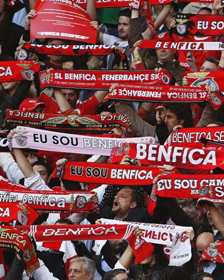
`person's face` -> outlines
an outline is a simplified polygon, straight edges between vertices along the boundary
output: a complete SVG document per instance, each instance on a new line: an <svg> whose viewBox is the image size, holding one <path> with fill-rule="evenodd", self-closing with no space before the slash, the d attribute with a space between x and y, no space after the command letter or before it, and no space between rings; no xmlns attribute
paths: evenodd
<svg viewBox="0 0 224 280"><path fill-rule="evenodd" d="M18 82L3 82L2 85L5 90L9 92L9 93L14 91L18 85Z"/></svg>
<svg viewBox="0 0 224 280"><path fill-rule="evenodd" d="M56 55L49 55L50 61L54 62L61 63L62 56ZM50 44L51 45L63 45L65 44L64 41L60 40L55 39L57 40L52 40Z"/></svg>
<svg viewBox="0 0 224 280"><path fill-rule="evenodd" d="M77 99L78 101L78 96L75 92L75 90L71 89L62 89L62 92L66 99L69 103L72 108L74 109L76 107Z"/></svg>
<svg viewBox="0 0 224 280"><path fill-rule="evenodd" d="M215 71L217 70L217 65L214 64L214 63L207 61L205 61L202 65L200 69L200 71L206 72Z"/></svg>
<svg viewBox="0 0 224 280"><path fill-rule="evenodd" d="M93 273L86 274L84 268L84 264L81 260L80 262L74 262L69 266L68 275L68 279L71 280L90 280L93 275L91 274Z"/></svg>
<svg viewBox="0 0 224 280"><path fill-rule="evenodd" d="M125 40L127 40L129 35L130 27L130 18L129 18L125 16L120 16L118 22L118 32L120 39Z"/></svg>
<svg viewBox="0 0 224 280"><path fill-rule="evenodd" d="M174 126L181 125L184 123L184 120L179 120L175 114L168 109L167 108L166 113L165 119L164 121L166 124L168 128L168 131L171 132L173 131Z"/></svg>
<svg viewBox="0 0 224 280"><path fill-rule="evenodd" d="M42 165L35 165L34 167L33 165L33 170L39 172L41 177L45 182L47 185L48 181L48 175L46 167Z"/></svg>
<svg viewBox="0 0 224 280"><path fill-rule="evenodd" d="M109 242L110 246L115 253L121 252L123 243L124 243L124 240L109 240Z"/></svg>
<svg viewBox="0 0 224 280"><path fill-rule="evenodd" d="M175 51L166 49L157 49L156 51L158 62L159 60L162 64L163 63L167 61L173 61L175 59L174 54L175 56Z"/></svg>
<svg viewBox="0 0 224 280"><path fill-rule="evenodd" d="M126 273L124 272L125 273L121 273L115 276L115 280L128 280L129 279Z"/></svg>
<svg viewBox="0 0 224 280"><path fill-rule="evenodd" d="M183 209L186 214L190 217L197 223L201 222L200 221L198 213L195 207L191 206L184 206Z"/></svg>
<svg viewBox="0 0 224 280"><path fill-rule="evenodd" d="M209 277L203 277L203 280L215 280L213 278Z"/></svg>
<svg viewBox="0 0 224 280"><path fill-rule="evenodd" d="M71 61L65 61L67 62L63 62L62 66L63 70L74 70L73 67L73 62Z"/></svg>
<svg viewBox="0 0 224 280"><path fill-rule="evenodd" d="M119 213L125 215L129 213L130 211L136 207L136 203L135 202L131 202L132 198L131 193L132 195L132 190L130 189L121 189L116 195L113 202L112 212L116 213L114 214Z"/></svg>

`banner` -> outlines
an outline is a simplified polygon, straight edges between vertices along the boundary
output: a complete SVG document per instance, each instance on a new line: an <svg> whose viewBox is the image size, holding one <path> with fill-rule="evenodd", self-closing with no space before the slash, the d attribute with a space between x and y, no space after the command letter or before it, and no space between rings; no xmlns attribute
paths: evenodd
<svg viewBox="0 0 224 280"><path fill-rule="evenodd" d="M126 143L137 143L142 142L147 143L151 143L152 137L122 138L117 139L111 138L104 138L78 135L74 135L49 131L45 130L35 129L28 127L22 127L18 126L16 129L16 132L12 140L10 140L10 146L13 148L34 149L41 150L49 152L59 152L76 154L80 154L101 155L109 156L113 147L118 146L122 146Z"/></svg>
<svg viewBox="0 0 224 280"><path fill-rule="evenodd" d="M174 33L181 35L190 35L205 36L209 35L216 36L214 35L219 36L224 35L224 27L223 16L221 15L202 15L182 14L178 14L175 16L175 20L176 24L174 28L171 28L171 32Z"/></svg>
<svg viewBox="0 0 224 280"><path fill-rule="evenodd" d="M199 102L208 101L213 108L217 110L222 104L224 100L223 99L218 92L211 94L204 89L197 87L191 85L187 87L181 86L173 86L163 85L159 86L155 85L154 86L150 85L140 84L118 84L112 92L105 97L104 102L111 100L128 100L132 101L153 102L191 102L189 103L195 102Z"/></svg>
<svg viewBox="0 0 224 280"><path fill-rule="evenodd" d="M53 38L70 40L74 40L88 43L92 44L96 44L97 35L97 31L90 23L92 20L88 13L83 9L76 4L74 0L63 1L51 0L37 0L34 8L37 12L37 16L31 20L30 39L41 38Z"/></svg>
<svg viewBox="0 0 224 280"><path fill-rule="evenodd" d="M203 138L217 142L222 142L224 145L224 127L217 126L213 127L202 127L184 128L178 129L178 132L172 132L169 136L165 143L165 145L181 146L189 146L187 147L194 146L198 146L196 147L201 148L205 145L200 141L202 137Z"/></svg>
<svg viewBox="0 0 224 280"><path fill-rule="evenodd" d="M72 133L97 133L96 130L100 130L102 132L106 131L107 132L116 127L121 128L129 128L128 121L126 115L122 114L98 115L92 115L81 117L78 115L73 115L65 116L56 114L52 114L32 112L25 112L16 110L12 110L8 109L6 113L7 114L6 121L7 124L18 125L18 124L27 126L28 125L35 127L40 127L45 129L54 130L58 129L63 130L68 130Z"/></svg>
<svg viewBox="0 0 224 280"><path fill-rule="evenodd" d="M34 78L34 73L38 72L40 69L40 65L29 60L27 60L22 62L20 61L1 61L0 64L0 78L1 82L21 81L24 80L32 81Z"/></svg>
<svg viewBox="0 0 224 280"><path fill-rule="evenodd" d="M106 70L99 71L93 70L89 71L83 70L78 71L54 70L49 71L40 71L39 76L40 86L42 90L46 87L67 87L87 89L109 89L112 83L122 82L129 83L143 83L148 85L161 84L168 84L172 81L172 76L167 70L161 70L158 74L154 71L147 71L149 70L142 71L134 70L130 71L114 70L110 71Z"/></svg>
<svg viewBox="0 0 224 280"><path fill-rule="evenodd" d="M117 163L123 155L128 155L132 158L139 159L142 164L149 165L158 165L160 166L166 164L181 168L194 169L204 169L209 170L213 169L217 167L224 168L224 161L223 159L224 155L224 151L220 150L211 150L195 148L170 146L156 145L152 145L140 143L136 144L130 143L126 143L122 147L118 148L114 148L113 152L110 158L110 163Z"/></svg>
<svg viewBox="0 0 224 280"><path fill-rule="evenodd" d="M108 0L104 1L100 0L95 0L96 9L97 8L106 8L123 7L128 7L130 2L132 1L128 0ZM87 0L75 0L74 2L78 5L84 9L86 9L86 4ZM142 0L141 2L143 2Z"/></svg>
<svg viewBox="0 0 224 280"><path fill-rule="evenodd" d="M164 171L164 170L155 167L135 166L115 164L94 163L90 162L68 162L63 166L56 167L51 175L52 178L60 178L75 181L89 183L97 183L115 185L148 185L153 183L153 179Z"/></svg>
<svg viewBox="0 0 224 280"><path fill-rule="evenodd" d="M55 192L50 190L48 191L44 190L38 191L34 191L24 188L24 186L17 184L12 184L7 180L2 177L0 179L1 188L0 191L0 203L25 203L34 209L39 212L48 212L46 213L55 212L72 212L89 213L95 211L94 204L89 200L93 197L93 193L84 191L74 191L76 192L68 191L60 191Z"/></svg>
<svg viewBox="0 0 224 280"><path fill-rule="evenodd" d="M222 71L202 72L190 72L190 71L185 73L187 78L188 84L188 86L193 87L198 87L205 88L205 86L212 86L217 91L219 91L223 99L224 95L221 93L224 92L224 86L223 73Z"/></svg>
<svg viewBox="0 0 224 280"><path fill-rule="evenodd" d="M138 47L143 48L163 49L180 50L199 50L197 51L206 50L224 50L224 43L220 42L168 42L164 41L148 40L142 40L142 43L138 45Z"/></svg>

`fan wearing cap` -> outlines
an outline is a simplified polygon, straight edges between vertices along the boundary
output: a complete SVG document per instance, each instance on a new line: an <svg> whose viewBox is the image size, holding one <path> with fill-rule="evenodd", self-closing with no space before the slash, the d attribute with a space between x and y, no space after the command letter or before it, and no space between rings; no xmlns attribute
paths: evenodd
<svg viewBox="0 0 224 280"><path fill-rule="evenodd" d="M42 102L38 102L38 100L32 98L28 98L26 99L21 103L19 107L19 111L26 112L36 112L41 113L43 108L45 107L45 104Z"/></svg>

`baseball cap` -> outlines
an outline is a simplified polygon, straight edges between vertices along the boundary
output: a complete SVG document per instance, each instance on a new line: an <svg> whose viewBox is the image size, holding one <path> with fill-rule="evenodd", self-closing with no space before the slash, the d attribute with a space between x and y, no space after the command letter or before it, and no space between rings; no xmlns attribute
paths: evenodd
<svg viewBox="0 0 224 280"><path fill-rule="evenodd" d="M46 107L44 103L42 102L38 102L38 100L32 98L28 98L26 99L21 103L19 107L19 111L27 111L31 112L37 108L39 106L43 107L42 108Z"/></svg>

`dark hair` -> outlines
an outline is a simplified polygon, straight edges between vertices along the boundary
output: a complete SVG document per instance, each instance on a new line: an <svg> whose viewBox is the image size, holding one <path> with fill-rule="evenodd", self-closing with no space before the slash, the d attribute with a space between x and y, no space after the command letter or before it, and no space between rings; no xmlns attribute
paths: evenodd
<svg viewBox="0 0 224 280"><path fill-rule="evenodd" d="M121 16L125 16L129 18L131 18L131 10L128 8L121 10L119 14L119 18Z"/></svg>
<svg viewBox="0 0 224 280"><path fill-rule="evenodd" d="M179 103L179 102L177 103L167 103L165 106L165 107L168 111L168 108L172 113L176 115L178 120L184 120L183 127L193 127L193 122L192 111L189 104L183 103Z"/></svg>
<svg viewBox="0 0 224 280"><path fill-rule="evenodd" d="M205 10L211 12L212 12L212 9L208 7L204 7L200 8L201 9L197 12L199 13L201 10Z"/></svg>
<svg viewBox="0 0 224 280"><path fill-rule="evenodd" d="M120 274L122 273L126 273L127 272L123 269L113 269L113 270L106 272L105 276L104 274L103 280L115 280L115 277Z"/></svg>
<svg viewBox="0 0 224 280"><path fill-rule="evenodd" d="M96 108L95 113L97 115L98 115L103 112L109 112L113 113L117 112L115 110L115 106L112 104L104 103L99 104Z"/></svg>
<svg viewBox="0 0 224 280"><path fill-rule="evenodd" d="M212 275L210 273L204 272L199 272L201 273L197 273L192 276L191 280L203 280L203 277L209 277L213 279L214 279Z"/></svg>
<svg viewBox="0 0 224 280"><path fill-rule="evenodd" d="M135 190L132 188L128 186L125 186L121 188L121 190L124 189L128 189L132 190L131 194L132 200L131 198L131 202L136 202L137 206L135 207L140 207L142 203L141 204L141 199L139 193Z"/></svg>
<svg viewBox="0 0 224 280"><path fill-rule="evenodd" d="M73 225L72 221L68 218L60 218L62 219L58 219L55 224L57 223L62 224L64 224Z"/></svg>
<svg viewBox="0 0 224 280"><path fill-rule="evenodd" d="M44 159L39 158L37 161L32 164L32 167L37 165L41 165L45 167L47 171L48 177L51 175L52 171L52 170L48 163L43 160Z"/></svg>
<svg viewBox="0 0 224 280"><path fill-rule="evenodd" d="M73 64L73 70L88 70L87 61L87 57L83 55L79 56L63 56L62 58L62 62L70 62L70 60Z"/></svg>
<svg viewBox="0 0 224 280"><path fill-rule="evenodd" d="M212 63L216 65L217 67L219 65L219 61L210 56L209 56L205 58L204 62L206 62L207 61Z"/></svg>

